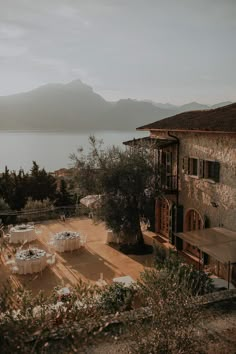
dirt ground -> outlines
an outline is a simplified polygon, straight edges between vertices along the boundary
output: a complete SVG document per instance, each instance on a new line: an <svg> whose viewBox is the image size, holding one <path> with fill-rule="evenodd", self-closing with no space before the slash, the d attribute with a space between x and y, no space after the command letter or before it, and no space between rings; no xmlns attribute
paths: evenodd
<svg viewBox="0 0 236 354"><path fill-rule="evenodd" d="M17 247L9 246L7 250L3 250L1 254L0 275L2 284L5 280L9 280L14 286L18 287L22 286L36 294L40 290L44 290L46 294L51 292L55 286L72 286L77 284L79 279L95 283L100 277L101 272L105 281L110 283L114 277L129 275L136 280L145 267L152 266L153 255L141 256L127 256L123 254L106 244L107 231L103 223L96 224L90 219L71 218L64 222L58 221L50 221L37 225L37 229L41 229L41 233L36 241L31 242L29 246L35 246L45 250L50 253L56 253L56 262L53 266L49 266L43 270L42 274L16 275L11 274L9 267L5 264L7 259L6 255L10 253L14 257ZM77 231L87 235L87 243L84 249L80 249L72 252L57 253L48 243L50 236L59 231ZM28 248L29 244L25 244L24 248Z"/></svg>

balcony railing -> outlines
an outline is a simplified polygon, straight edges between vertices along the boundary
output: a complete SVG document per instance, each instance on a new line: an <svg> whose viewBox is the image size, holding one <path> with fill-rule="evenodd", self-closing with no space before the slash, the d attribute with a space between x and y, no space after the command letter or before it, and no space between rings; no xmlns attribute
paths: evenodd
<svg viewBox="0 0 236 354"><path fill-rule="evenodd" d="M166 192L170 192L169 193L173 192L173 193L177 191L177 176L175 175L165 175L167 176L162 176L161 181L161 189Z"/></svg>

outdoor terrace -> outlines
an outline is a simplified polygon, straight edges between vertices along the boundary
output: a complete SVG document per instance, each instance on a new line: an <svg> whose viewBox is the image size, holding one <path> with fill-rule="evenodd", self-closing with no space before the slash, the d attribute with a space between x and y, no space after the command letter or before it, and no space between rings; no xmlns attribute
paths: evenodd
<svg viewBox="0 0 236 354"><path fill-rule="evenodd" d="M111 283L113 278L127 275L131 276L134 280L138 279L140 274L146 266L151 266L153 257L152 255L140 256L128 256L121 253L117 250L106 244L107 231L103 223L96 224L90 219L70 218L64 222L56 221L48 221L36 226L42 231L37 240L30 243L30 246L35 246L51 253L56 252L56 263L53 265L44 269L42 273L22 275L12 274L9 268L6 264L6 255L11 254L13 258L17 246L8 245L6 250L2 250L1 255L0 275L2 284L8 279L14 287L23 287L31 291L35 294L42 289L45 293L49 293L57 286L75 286L79 280L94 283L100 278L101 272L106 283ZM48 243L50 235L65 230L77 231L87 235L87 242L85 248L69 252L57 253ZM25 244L23 248L28 248L29 244Z"/></svg>

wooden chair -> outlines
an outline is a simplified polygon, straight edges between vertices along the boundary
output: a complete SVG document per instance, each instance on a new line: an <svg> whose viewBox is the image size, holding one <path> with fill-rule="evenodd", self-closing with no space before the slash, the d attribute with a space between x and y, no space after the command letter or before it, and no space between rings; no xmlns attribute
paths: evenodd
<svg viewBox="0 0 236 354"><path fill-rule="evenodd" d="M8 231L10 231L13 226L13 224L9 224L11 225L8 225Z"/></svg>
<svg viewBox="0 0 236 354"><path fill-rule="evenodd" d="M51 254L51 257L48 257L47 262L48 265L54 265L56 261L56 255L55 254Z"/></svg>
<svg viewBox="0 0 236 354"><path fill-rule="evenodd" d="M85 247L87 240L87 235L85 235L81 234L80 237L80 245L83 249Z"/></svg>
<svg viewBox="0 0 236 354"><path fill-rule="evenodd" d="M12 275L13 274L18 274L19 272L19 267L17 265L13 265L11 268Z"/></svg>

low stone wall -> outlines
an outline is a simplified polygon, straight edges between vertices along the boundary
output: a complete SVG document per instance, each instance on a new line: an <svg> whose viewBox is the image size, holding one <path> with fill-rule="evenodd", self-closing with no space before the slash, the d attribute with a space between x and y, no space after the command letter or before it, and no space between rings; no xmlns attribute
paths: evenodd
<svg viewBox="0 0 236 354"><path fill-rule="evenodd" d="M229 290L219 291L204 295L199 298L200 302L205 305L219 302L234 299L236 299L236 289L231 289Z"/></svg>

